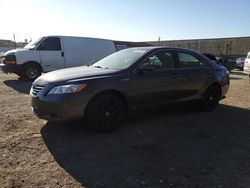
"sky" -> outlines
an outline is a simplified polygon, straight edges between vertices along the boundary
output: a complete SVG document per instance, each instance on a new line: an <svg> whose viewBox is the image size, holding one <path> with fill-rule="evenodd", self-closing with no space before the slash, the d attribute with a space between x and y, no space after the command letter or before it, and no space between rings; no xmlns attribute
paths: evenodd
<svg viewBox="0 0 250 188"><path fill-rule="evenodd" d="M160 36L160 40L169 40L232 37L250 36L250 0L188 0L89 0L0 0L0 39L8 39L13 40L13 34L15 34L16 40L22 42L26 39L29 40L48 35L60 35L75 36L92 37L126 41L156 41Z"/></svg>

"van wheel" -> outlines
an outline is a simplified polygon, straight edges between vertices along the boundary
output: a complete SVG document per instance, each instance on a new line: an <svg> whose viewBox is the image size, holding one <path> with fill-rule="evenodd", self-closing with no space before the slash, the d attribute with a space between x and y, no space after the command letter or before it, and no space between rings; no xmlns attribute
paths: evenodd
<svg viewBox="0 0 250 188"><path fill-rule="evenodd" d="M219 87L214 85L213 85L209 87L204 95L202 104L203 110L209 112L214 111L217 107L219 103L219 101L221 97L221 91Z"/></svg>
<svg viewBox="0 0 250 188"><path fill-rule="evenodd" d="M97 97L92 101L90 103L88 106L86 113L86 118L88 126L89 127L94 130L101 133L106 133L111 132L118 128L119 126L122 122L125 116L125 106L119 97L116 96L111 94L104 94Z"/></svg>
<svg viewBox="0 0 250 188"><path fill-rule="evenodd" d="M39 77L41 75L41 71L40 67L34 64L28 64L30 65L25 65L24 68L23 77L27 80L32 81Z"/></svg>

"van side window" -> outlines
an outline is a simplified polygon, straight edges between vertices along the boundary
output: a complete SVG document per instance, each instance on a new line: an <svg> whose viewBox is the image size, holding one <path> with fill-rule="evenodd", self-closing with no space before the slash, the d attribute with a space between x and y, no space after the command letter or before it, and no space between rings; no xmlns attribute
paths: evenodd
<svg viewBox="0 0 250 188"><path fill-rule="evenodd" d="M38 48L38 50L43 51L61 51L61 46L60 39L58 38L54 38L50 37L50 38L45 39L40 45Z"/></svg>

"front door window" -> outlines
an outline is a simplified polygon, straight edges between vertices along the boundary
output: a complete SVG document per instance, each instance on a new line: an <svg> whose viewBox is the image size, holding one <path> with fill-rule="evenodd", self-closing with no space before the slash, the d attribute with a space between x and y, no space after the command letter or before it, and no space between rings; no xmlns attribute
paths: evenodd
<svg viewBox="0 0 250 188"><path fill-rule="evenodd" d="M51 37L46 39L40 44L40 47L39 45L38 50L43 51L61 51L61 46L60 39L58 38L53 37L53 38Z"/></svg>

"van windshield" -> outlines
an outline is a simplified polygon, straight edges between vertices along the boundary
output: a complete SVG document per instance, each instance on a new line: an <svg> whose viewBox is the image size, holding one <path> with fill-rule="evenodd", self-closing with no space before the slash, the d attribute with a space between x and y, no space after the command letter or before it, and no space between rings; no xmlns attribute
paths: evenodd
<svg viewBox="0 0 250 188"><path fill-rule="evenodd" d="M36 46L40 43L41 39L42 41L44 37L40 37L40 38L33 40L24 47L25 48L31 50L32 50L36 47L38 47Z"/></svg>
<svg viewBox="0 0 250 188"><path fill-rule="evenodd" d="M143 49L136 48L133 48L129 49L125 49L110 55L91 65L98 68L102 68L119 69L125 69L129 67L133 64L141 57L150 50L145 48Z"/></svg>

